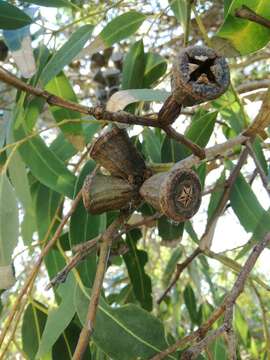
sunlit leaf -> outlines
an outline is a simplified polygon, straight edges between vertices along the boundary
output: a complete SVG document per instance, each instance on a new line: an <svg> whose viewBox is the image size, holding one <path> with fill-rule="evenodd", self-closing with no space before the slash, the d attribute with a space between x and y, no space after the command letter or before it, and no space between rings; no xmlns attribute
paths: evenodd
<svg viewBox="0 0 270 360"><path fill-rule="evenodd" d="M248 54L264 47L270 41L270 30L263 26L245 19L241 19L235 16L235 11L243 5L247 6L259 15L260 15L270 20L270 9L268 0L233 0L229 5L227 1L226 8L227 11L224 23L216 35L221 38L227 40L231 46L233 48L242 55Z"/></svg>

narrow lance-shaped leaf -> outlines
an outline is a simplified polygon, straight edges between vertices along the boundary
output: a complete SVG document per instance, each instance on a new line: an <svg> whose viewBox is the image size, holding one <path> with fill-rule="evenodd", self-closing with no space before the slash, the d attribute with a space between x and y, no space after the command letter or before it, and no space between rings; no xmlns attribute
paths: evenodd
<svg viewBox="0 0 270 360"><path fill-rule="evenodd" d="M197 310L197 305L195 295L193 290L191 286L189 285L187 285L185 289L183 294L186 307L187 307L191 320L194 324L198 324L199 322L199 314Z"/></svg>
<svg viewBox="0 0 270 360"><path fill-rule="evenodd" d="M143 83L143 77L145 66L144 48L143 41L141 40L134 43L131 47L129 51L124 60L123 66L122 83L122 90L129 89L134 89L141 88Z"/></svg>
<svg viewBox="0 0 270 360"><path fill-rule="evenodd" d="M21 10L6 1L0 0L0 29L6 29L8 30L17 29L30 24L34 21L30 18L30 17Z"/></svg>
<svg viewBox="0 0 270 360"><path fill-rule="evenodd" d="M40 79L42 86L44 86L66 66L70 63L81 50L89 39L92 33L94 27L91 25L84 25L74 32L69 39L52 57L43 69Z"/></svg>
<svg viewBox="0 0 270 360"><path fill-rule="evenodd" d="M24 313L22 327L22 339L23 349L26 354L30 360L35 360L36 355L47 317L47 309L44 305L37 301L32 300L27 307Z"/></svg>
<svg viewBox="0 0 270 360"><path fill-rule="evenodd" d="M42 183L50 188L71 198L73 196L75 177L66 167L62 161L58 158L55 155L46 145L39 135L30 138L19 147L20 154L23 160L29 167L36 178ZM14 120L13 127L13 132L15 140L20 140L28 136L29 134L25 127L24 118L25 114L21 109Z"/></svg>
<svg viewBox="0 0 270 360"><path fill-rule="evenodd" d="M156 53L149 52L145 54L145 67L143 81L143 87L149 87L159 79L165 74L167 68L167 64L165 59L163 57Z"/></svg>
<svg viewBox="0 0 270 360"><path fill-rule="evenodd" d="M79 55L79 57L86 55L90 56L96 52L101 51L126 38L133 34L141 25L146 18L145 15L135 11L131 11L118 16L110 21L104 28L101 32L90 45L85 48Z"/></svg>
<svg viewBox="0 0 270 360"><path fill-rule="evenodd" d="M45 327L43 332L36 357L41 358L49 353L53 346L57 340L67 327L71 321L74 316L75 312L75 308L73 298L71 295L74 293L75 281L73 274L70 274L68 278L64 284L61 284L57 291L61 296L62 300L60 305L55 309L53 309L49 312Z"/></svg>
<svg viewBox="0 0 270 360"><path fill-rule="evenodd" d="M42 6L49 7L71 7L72 5L72 1L68 0L24 0L24 2L35 4Z"/></svg>
<svg viewBox="0 0 270 360"><path fill-rule="evenodd" d="M77 150L82 150L85 146L84 136L83 131L82 125L80 121L81 117L80 113L66 109L56 106L51 106L50 108L51 112L55 119L58 124L65 120L75 120L71 122L64 124L60 126L61 131L63 132L65 136L72 144ZM77 98L66 76L62 72L56 76L46 85L45 90L49 91L49 92L62 98L73 102L77 102Z"/></svg>
<svg viewBox="0 0 270 360"><path fill-rule="evenodd" d="M0 242L0 289L6 289L13 285L15 279L14 278L13 271L11 263L11 259L13 251L17 243L18 239L19 229L18 208L15 193L6 175L7 174L0 174Z"/></svg>
<svg viewBox="0 0 270 360"><path fill-rule="evenodd" d="M246 181L242 175L240 174L234 184L231 191L230 195L230 199L231 205L241 224L247 232L254 231L262 217L264 213L264 210L258 201L255 195L250 186Z"/></svg>
<svg viewBox="0 0 270 360"><path fill-rule="evenodd" d="M136 244L141 236L141 232L138 230L134 230L128 233L126 240L129 250L123 257L126 265L136 299L138 300L143 308L149 311L153 310L152 309L152 289L151 280L149 276L145 272L144 268L148 260L148 256L146 252L137 248Z"/></svg>

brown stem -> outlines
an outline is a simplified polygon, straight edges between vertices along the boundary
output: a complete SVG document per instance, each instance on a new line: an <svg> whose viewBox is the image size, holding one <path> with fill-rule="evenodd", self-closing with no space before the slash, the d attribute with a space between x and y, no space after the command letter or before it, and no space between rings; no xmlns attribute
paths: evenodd
<svg viewBox="0 0 270 360"><path fill-rule="evenodd" d="M47 290L56 285L65 281L69 272L74 268L90 254L93 250L97 248L99 241L102 235L100 235L95 238L73 247L73 252L76 253L71 259L69 263L53 278L47 286L46 289ZM161 217L161 214L157 213L147 217L131 225L127 224L125 225L123 230L113 236L112 237L112 242L116 241L122 234L126 233L131 230L148 224L157 219Z"/></svg>
<svg viewBox="0 0 270 360"><path fill-rule="evenodd" d="M200 244L200 248L204 250L207 248L210 248L216 225L218 220L220 216L223 212L230 195L233 186L248 155L248 151L246 147L242 152L240 156L237 164L234 168L229 177L224 187L223 193L215 210L214 215L210 219L207 224L206 229L201 239Z"/></svg>
<svg viewBox="0 0 270 360"><path fill-rule="evenodd" d="M235 16L240 18L250 20L248 21L254 22L263 26L269 29L270 29L270 20L267 19L258 14L251 9L245 5L242 5L241 7L235 10Z"/></svg>
<svg viewBox="0 0 270 360"><path fill-rule="evenodd" d="M110 225L104 233L101 238L99 261L93 286L85 324L82 329L75 351L72 358L74 360L78 360L82 359L88 345L91 336L93 332L99 300L105 274L107 267L107 262L112 242L112 239L118 231L119 228L127 218L127 214L122 214Z"/></svg>
<svg viewBox="0 0 270 360"><path fill-rule="evenodd" d="M48 104L58 106L64 108L84 114L94 116L98 120L110 121L128 124L135 124L149 126L160 127L157 121L149 118L137 116L123 111L115 112L111 112L106 110L101 106L89 107L72 102L52 94L44 90L27 84L22 81L2 68L0 68L0 81L1 81L14 87L19 90L24 91L35 96L43 98Z"/></svg>
<svg viewBox="0 0 270 360"><path fill-rule="evenodd" d="M165 127L157 119L150 118L146 116L137 116L127 112L121 111L115 112L107 111L103 106L89 107L72 102L52 94L39 88L34 87L25 83L2 68L0 68L0 80L7 84L11 85L19 90L24 91L35 96L43 98L48 104L57 106L81 113L93 116L98 120L122 123L127 124L134 124L162 128L165 130L168 135L186 146L196 155L200 158L204 158L204 152L200 147L184 137L183 135L179 134L172 128L169 125Z"/></svg>
<svg viewBox="0 0 270 360"><path fill-rule="evenodd" d="M198 246L191 255L183 262L177 265L176 271L173 279L169 285L161 296L157 301L157 304L159 304L163 301L166 296L176 283L180 277L180 276L183 271L198 255L202 253L202 251Z"/></svg>
<svg viewBox="0 0 270 360"><path fill-rule="evenodd" d="M194 155L199 157L200 159L204 159L205 157L205 152L203 148L194 143L183 135L179 133L170 126L167 126L163 127L163 129L170 138L172 138L178 142L179 142L186 146L191 150Z"/></svg>

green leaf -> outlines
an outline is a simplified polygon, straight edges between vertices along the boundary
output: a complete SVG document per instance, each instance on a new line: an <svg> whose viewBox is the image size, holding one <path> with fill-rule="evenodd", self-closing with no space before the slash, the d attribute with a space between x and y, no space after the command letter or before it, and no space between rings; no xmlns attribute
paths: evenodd
<svg viewBox="0 0 270 360"><path fill-rule="evenodd" d="M85 144L82 125L80 121L81 117L80 113L66 109L56 106L50 106L50 110L56 121L56 122L61 124L61 121L75 119L79 121L75 122L72 122L59 126L61 130L65 136L72 144L76 149L81 150L85 147ZM45 90L66 100L77 102L77 98L70 83L62 71L61 73L56 76L46 85Z"/></svg>
<svg viewBox="0 0 270 360"><path fill-rule="evenodd" d="M227 346L225 344L223 339L222 338L218 338L212 343L211 343L209 347L214 360L228 360L227 350Z"/></svg>
<svg viewBox="0 0 270 360"><path fill-rule="evenodd" d="M248 345L249 331L249 327L243 315L238 306L235 307L234 316L234 325L244 345L246 346Z"/></svg>
<svg viewBox="0 0 270 360"><path fill-rule="evenodd" d="M145 128L143 132L144 142L144 146L146 150L147 155L149 156L152 162L156 163L160 163L161 161L161 142L155 130L150 129L146 127Z"/></svg>
<svg viewBox="0 0 270 360"><path fill-rule="evenodd" d="M47 317L47 310L44 305L37 301L33 300L27 307L23 317L22 330L22 339L23 349L26 354L30 360L35 360L35 356L37 352Z"/></svg>
<svg viewBox="0 0 270 360"><path fill-rule="evenodd" d="M96 345L111 358L115 360L133 360L138 358L149 359L155 354L168 347L165 337L164 329L162 323L156 318L146 311L137 306L132 304L117 308L112 308L101 298L99 303L93 339ZM89 301L89 296L86 296L77 285L75 293L75 304L78 315L82 324L84 324L86 317ZM176 359L174 355L169 355L167 359Z"/></svg>
<svg viewBox="0 0 270 360"><path fill-rule="evenodd" d="M75 351L76 346L80 335L81 329L77 324L78 322L76 318L68 325L68 326L60 337L54 345L52 351L52 360L57 360L64 359L62 360L71 359L72 355ZM90 360L92 359L90 351L89 346L85 350L83 359ZM101 358L100 358L99 360L105 360ZM97 360L99 359L95 358L93 359Z"/></svg>
<svg viewBox="0 0 270 360"><path fill-rule="evenodd" d="M256 137L253 143L252 142L252 147L255 153L256 157L265 173L266 176L268 173L268 168L266 159L264 155L260 139L258 138L260 137Z"/></svg>
<svg viewBox="0 0 270 360"><path fill-rule="evenodd" d="M219 111L223 119L227 121L236 134L240 133L244 128L247 124L247 120L246 116L243 112L238 99L232 89L229 89L220 97L216 100L212 102L213 106Z"/></svg>
<svg viewBox="0 0 270 360"><path fill-rule="evenodd" d="M72 1L64 0L24 0L24 2L31 3L46 7L71 7L72 5Z"/></svg>
<svg viewBox="0 0 270 360"><path fill-rule="evenodd" d="M143 14L139 13L135 11L130 11L119 16L115 18L105 26L105 27L98 36L103 42L105 46L105 48L109 47L115 43L121 41L121 40L130 36L140 27L142 23L147 17Z"/></svg>
<svg viewBox="0 0 270 360"><path fill-rule="evenodd" d="M10 178L15 190L16 195L22 205L24 209L24 218L21 230L25 246L26 245L30 245L32 241L32 235L35 229L35 215L33 207L32 199L30 191L30 185L28 180L26 168L18 152L13 154L8 166Z"/></svg>
<svg viewBox="0 0 270 360"><path fill-rule="evenodd" d="M77 151L73 145L64 137L63 133L60 133L55 140L51 143L50 148L55 154L55 155L63 161L65 161L69 159L77 153ZM88 143L91 141L94 135L100 127L100 125L98 124L93 124L95 123L88 125L82 125L82 128L84 136L85 142Z"/></svg>
<svg viewBox="0 0 270 360"><path fill-rule="evenodd" d="M245 19L241 19L235 16L235 11L243 5L247 6L258 14L270 20L270 9L268 0L233 0L228 8L226 5L227 14L224 23L216 35L221 38L227 40L230 45L238 52L242 55L249 54L262 48L270 41L270 30L263 26Z"/></svg>
<svg viewBox="0 0 270 360"><path fill-rule="evenodd" d="M170 0L169 3L172 10L179 23L185 28L186 24L187 12L187 0Z"/></svg>
<svg viewBox="0 0 270 360"><path fill-rule="evenodd" d="M225 175L225 171L222 171L220 178L217 181L215 185L216 188L215 189L212 193L210 199L207 212L208 214L208 222L213 217L215 213L220 200L224 191L224 184L226 179Z"/></svg>
<svg viewBox="0 0 270 360"><path fill-rule="evenodd" d="M33 21L28 15L16 7L5 1L1 0L0 1L0 29L11 30L23 27L32 23Z"/></svg>
<svg viewBox="0 0 270 360"><path fill-rule="evenodd" d="M26 165L28 165L35 177L42 183L50 188L71 198L72 198L74 189L75 177L66 167L62 161L48 148L40 136L36 135L35 137L30 138L19 147L19 151L22 158ZM20 140L30 135L27 131L23 122L25 114L21 111L16 117L13 127L15 141L16 140Z"/></svg>
<svg viewBox="0 0 270 360"><path fill-rule="evenodd" d="M143 84L143 77L145 66L144 46L142 40L141 40L134 43L131 47L124 60L123 66L122 79L122 90L129 89L134 89L141 88Z"/></svg>
<svg viewBox="0 0 270 360"><path fill-rule="evenodd" d="M185 288L183 295L184 297L185 304L188 310L191 320L194 324L198 324L198 320L197 305L195 295L193 290L191 286L188 284Z"/></svg>
<svg viewBox="0 0 270 360"><path fill-rule="evenodd" d="M40 240L43 240L49 228L51 228L51 223L56 214L57 209L60 203L61 195L38 182L32 187L33 201L35 210L37 226L38 235ZM57 225L57 221L55 225L51 230L51 234Z"/></svg>
<svg viewBox="0 0 270 360"><path fill-rule="evenodd" d="M99 215L93 215L87 212L83 205L83 201L81 200L78 205L75 211L72 215L70 221L69 238L71 247L80 243L86 242L99 235L100 232L104 230L104 222L105 214ZM96 265L96 254L94 251L84 262L77 267L78 270L83 280L87 284L92 284L95 275ZM95 167L95 163L91 160L86 163L81 172L78 178L75 187L74 198L80 190L83 184L85 177L91 173Z"/></svg>
<svg viewBox="0 0 270 360"><path fill-rule="evenodd" d="M167 67L167 63L165 59L163 57L156 53L149 52L145 54L145 68L144 72L143 85L142 87L147 88L151 86L153 84L165 74Z"/></svg>
<svg viewBox="0 0 270 360"><path fill-rule="evenodd" d="M158 221L158 231L159 235L162 239L162 244L165 245L172 245L175 241L179 244L182 237L184 228L184 222L180 223L176 223L164 216L162 216Z"/></svg>
<svg viewBox="0 0 270 360"><path fill-rule="evenodd" d="M6 174L0 174L0 233L0 266L10 265L11 261L11 257L14 249L17 244L19 232L19 228L18 207L15 192L8 179Z"/></svg>
<svg viewBox="0 0 270 360"><path fill-rule="evenodd" d="M162 279L163 285L167 287L174 272L175 272L176 266L182 255L182 250L180 247L176 247L178 248L174 249L168 262L165 268Z"/></svg>
<svg viewBox="0 0 270 360"><path fill-rule="evenodd" d="M126 240L129 250L123 257L125 262L132 285L134 293L136 298L144 309L151 311L153 306L152 301L152 289L151 280L149 276L145 272L144 268L148 260L148 256L146 252L137 248L137 243L141 236L141 232L138 230L133 230L127 234Z"/></svg>
<svg viewBox="0 0 270 360"><path fill-rule="evenodd" d="M83 51L81 55L86 55L90 56L96 52L101 51L126 38L130 36L136 32L146 18L144 14L139 13L135 11L131 11L118 16L108 23L101 32L90 45L86 47Z"/></svg>
<svg viewBox="0 0 270 360"><path fill-rule="evenodd" d="M54 76L58 75L61 70L67 65L71 63L72 61L81 50L89 39L92 33L94 27L91 25L84 25L75 31L71 36L67 42L55 53L43 69L40 79L42 86L45 86Z"/></svg>
<svg viewBox="0 0 270 360"><path fill-rule="evenodd" d="M75 308L73 298L71 295L74 293L75 281L71 273L65 283L60 285L57 291L61 295L62 299L61 303L58 307L53 309L49 311L48 316L44 330L41 339L36 357L41 358L50 352L53 346L57 340L67 327L73 318L75 314Z"/></svg>
<svg viewBox="0 0 270 360"><path fill-rule="evenodd" d="M259 223L264 213L264 210L258 201L255 195L250 186L246 181L244 177L240 174L234 184L231 191L230 195L230 199L231 205L241 224L247 232L253 232Z"/></svg>

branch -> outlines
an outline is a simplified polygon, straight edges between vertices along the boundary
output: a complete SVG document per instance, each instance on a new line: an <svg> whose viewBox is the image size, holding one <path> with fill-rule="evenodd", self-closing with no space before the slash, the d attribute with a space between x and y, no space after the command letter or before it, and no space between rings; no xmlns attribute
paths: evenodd
<svg viewBox="0 0 270 360"><path fill-rule="evenodd" d="M235 16L240 18L250 20L248 21L254 22L263 26L269 29L270 29L270 20L267 19L259 15L248 7L244 5L241 6L241 7L235 10Z"/></svg>
<svg viewBox="0 0 270 360"><path fill-rule="evenodd" d="M107 229L103 234L100 240L100 250L99 259L94 282L92 289L90 302L86 319L85 324L82 330L74 353L72 359L74 360L78 360L82 359L89 342L91 336L93 332L100 295L102 288L104 278L107 267L107 262L110 250L112 243L112 239L118 231L120 226L122 225L129 215L125 214L121 214Z"/></svg>
<svg viewBox="0 0 270 360"><path fill-rule="evenodd" d="M157 304L160 304L164 299L169 292L179 279L183 271L196 257L202 253L202 251L198 246L191 255L183 262L179 264L177 264L176 271L173 279L169 285L161 296L157 301Z"/></svg>
<svg viewBox="0 0 270 360"><path fill-rule="evenodd" d="M151 360L159 360L164 359L168 355L174 353L177 349L198 338L203 338L208 331L218 318L223 315L225 311L233 307L236 301L239 296L243 291L245 283L259 256L263 250L270 242L270 233L268 233L262 241L256 244L239 274L239 275L229 294L226 297L221 305L216 309L214 311L209 319L195 331L189 335L179 340L174 344L165 350L151 358ZM203 340L187 350L192 355L196 350L196 346L201 350L207 346L208 346L210 342L227 330L228 323L227 325L226 321L223 326L217 330L211 333ZM228 316L231 315L227 313L227 316L225 320L228 320ZM188 357L185 359L191 359L194 357Z"/></svg>
<svg viewBox="0 0 270 360"><path fill-rule="evenodd" d="M209 249L211 245L218 219L224 211L226 204L230 196L231 191L234 184L239 174L241 169L247 158L248 154L248 150L246 147L242 152L236 165L232 171L228 179L225 184L223 193L215 210L214 215L210 219L207 224L206 229L200 241L200 245L199 245L202 250Z"/></svg>
<svg viewBox="0 0 270 360"><path fill-rule="evenodd" d="M98 242L102 235L100 235L92 239L87 241L83 243L77 245L72 248L73 252L76 253L71 259L69 263L52 279L45 289L47 290L54 286L59 284L65 282L66 279L69 272L74 268L98 247ZM121 235L130 231L135 228L142 227L140 226L146 225L161 217L161 214L157 213L147 217L135 223L130 225L128 224L124 225L124 229L118 233L112 236L112 242L114 242L121 237Z"/></svg>
<svg viewBox="0 0 270 360"><path fill-rule="evenodd" d="M203 159L204 154L202 149L191 141L175 131L175 130L165 127L159 122L157 118L152 118L145 116L139 116L123 111L112 112L107 110L101 106L89 107L72 102L55 95L44 90L27 84L8 72L2 68L0 68L0 81L1 81L29 94L42 98L50 105L58 106L69 110L76 111L83 114L93 116L98 120L122 123L127 124L133 124L162 128L168 134L179 142L185 145L196 155Z"/></svg>

